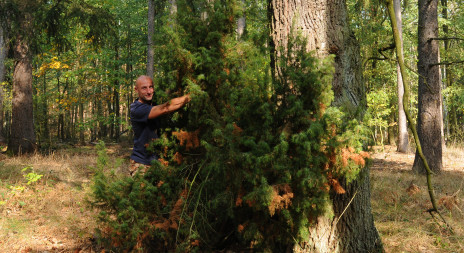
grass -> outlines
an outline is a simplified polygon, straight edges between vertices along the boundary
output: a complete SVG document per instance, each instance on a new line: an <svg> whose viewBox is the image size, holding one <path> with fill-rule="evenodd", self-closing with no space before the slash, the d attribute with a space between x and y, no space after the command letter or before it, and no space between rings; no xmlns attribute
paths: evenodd
<svg viewBox="0 0 464 253"><path fill-rule="evenodd" d="M455 147L446 149L444 156L444 172L432 178L436 196L439 201L439 208L442 214L454 230L454 235L445 228L443 223L436 222L427 211L431 206L426 184L426 176L414 174L411 169L414 158L414 153L406 154L395 153L394 147L387 147L385 151L373 154L374 163L371 172L371 196L374 218L377 228L380 233L387 252L464 252L464 217L462 204L464 181L464 153L462 149Z"/></svg>
<svg viewBox="0 0 464 253"><path fill-rule="evenodd" d="M96 165L96 152L93 146L69 147L47 155L36 154L31 156L14 157L0 156L0 252L97 252L97 247L92 238L96 226L95 213L88 208L85 199L92 174L91 167ZM464 208L462 202L464 195L464 149L457 147L447 148L444 154L444 173L433 177L437 198L441 200L440 208L447 221L453 226L456 233L452 234L434 220L426 210L431 207L427 191L425 177L414 174L410 170L415 154L396 154L394 147L386 146L383 151L378 149L372 153L373 162L371 172L371 194L372 206L375 222L387 252L464 252ZM127 173L128 164L127 158L130 148L118 145L107 146L111 159L124 158L124 164L117 170L118 174ZM30 165L36 174L44 176L28 185L24 174L30 172L21 170Z"/></svg>
<svg viewBox="0 0 464 253"><path fill-rule="evenodd" d="M46 155L36 154L28 156L12 157L0 156L0 252L95 252L93 241L93 234L95 227L95 213L88 208L85 200L92 173L92 168L96 163L96 153L93 147L88 147L65 149ZM128 152L127 147L113 146L108 150L112 159L127 156ZM34 182L24 176L31 172L43 176ZM120 167L118 173L124 173L124 169L128 168L126 163ZM23 171L26 166L34 168Z"/></svg>

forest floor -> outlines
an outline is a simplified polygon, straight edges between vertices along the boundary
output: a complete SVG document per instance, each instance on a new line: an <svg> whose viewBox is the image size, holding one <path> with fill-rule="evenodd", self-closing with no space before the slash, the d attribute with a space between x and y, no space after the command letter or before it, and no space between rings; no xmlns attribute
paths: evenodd
<svg viewBox="0 0 464 253"><path fill-rule="evenodd" d="M455 233L451 233L442 222L437 222L427 210L432 207L427 188L426 176L414 174L411 170L415 155L413 152L405 154L396 152L396 147L392 146L383 147L375 147L371 155L372 160L371 173L371 200L375 223L387 252L464 252L464 154L464 148L449 147L444 150L443 157L443 172L439 175L433 175L432 181L440 212Z"/></svg>
<svg viewBox="0 0 464 253"><path fill-rule="evenodd" d="M35 154L30 156L10 157L0 154L0 252L82 252L100 252L94 240L94 231L96 227L95 214L86 204L92 172L92 166L95 166L97 158L94 146L66 146L48 155ZM454 235L445 229L442 224L436 222L427 211L431 207L428 195L425 176L418 176L410 171L414 158L414 153L402 154L396 152L394 146L374 147L371 153L371 191L372 207L376 226L381 236L386 252L464 252L464 189L464 148L447 148L444 154L444 172L433 177L437 199L444 217L454 229ZM124 162L117 169L117 173L127 173L130 147L113 144L106 147L112 159L120 159Z"/></svg>

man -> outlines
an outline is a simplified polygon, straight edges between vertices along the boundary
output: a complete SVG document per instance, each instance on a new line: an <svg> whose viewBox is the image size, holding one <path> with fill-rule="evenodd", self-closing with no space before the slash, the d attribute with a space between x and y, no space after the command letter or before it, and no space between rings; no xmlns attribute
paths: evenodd
<svg viewBox="0 0 464 253"><path fill-rule="evenodd" d="M134 133L134 144L133 151L130 158L131 160L130 173L132 177L140 167L142 174L150 167L152 161L157 158L155 154L147 150L149 143L153 140L158 138L157 132L158 124L157 117L176 111L190 101L189 95L175 98L166 103L159 105L152 105L152 103L154 88L152 79L147 76L143 75L137 78L135 86L135 91L138 95L138 97L130 106L130 114L132 126Z"/></svg>

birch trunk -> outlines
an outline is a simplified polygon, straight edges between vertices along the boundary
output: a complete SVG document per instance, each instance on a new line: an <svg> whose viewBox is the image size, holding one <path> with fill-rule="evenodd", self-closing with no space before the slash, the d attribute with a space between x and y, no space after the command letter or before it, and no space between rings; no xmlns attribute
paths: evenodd
<svg viewBox="0 0 464 253"><path fill-rule="evenodd" d="M398 140L397 151L403 153L408 152L409 147L408 136L408 132L407 121L403 105L403 96L404 92L403 79L401 75L401 71L398 63L397 65L397 79L398 101ZM399 35L401 42L400 51L403 55L403 45L402 28L402 24L401 5L400 0L394 0L393 3L397 24Z"/></svg>

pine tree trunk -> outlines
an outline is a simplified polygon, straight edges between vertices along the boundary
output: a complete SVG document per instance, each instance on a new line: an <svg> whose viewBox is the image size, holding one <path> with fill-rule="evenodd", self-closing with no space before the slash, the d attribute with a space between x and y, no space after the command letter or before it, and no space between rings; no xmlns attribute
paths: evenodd
<svg viewBox="0 0 464 253"><path fill-rule="evenodd" d="M440 173L442 169L442 149L441 126L442 122L441 103L441 86L439 70L439 66L432 64L437 64L439 60L438 47L438 41L433 39L438 37L438 29L437 8L438 0L419 0L418 46L418 71L419 75L418 100L418 111L417 128L419 139L421 143L424 155L428 162L432 171L436 173ZM417 152L416 153L413 168L414 171L425 174L426 172L424 165Z"/></svg>
<svg viewBox="0 0 464 253"><path fill-rule="evenodd" d="M397 72L398 104L398 140L397 151L402 153L406 153L409 149L408 130L407 121L403 105L403 96L404 92L403 81L400 69L399 64L397 64ZM403 43L402 30L402 20L400 0L394 0L393 2L397 24L399 34L401 41L401 46L400 50L403 54L403 46L402 41Z"/></svg>
<svg viewBox="0 0 464 253"><path fill-rule="evenodd" d="M8 147L8 151L14 154L27 153L35 151L36 141L34 129L33 114L32 78L32 59L27 38L22 34L27 34L31 30L32 20L30 14L25 14L21 24L21 28L24 33L17 35L14 48L15 66L13 78L12 120L11 127L11 134Z"/></svg>
<svg viewBox="0 0 464 253"><path fill-rule="evenodd" d="M335 104L347 106L353 113L357 111L361 114L365 109L365 92L363 84L359 47L347 24L347 12L344 0L329 1L325 0L309 1L283 0L269 0L269 13L272 41L270 46L274 48L273 57L280 57L279 48L287 49L287 44L291 31L299 31L307 40L306 50L310 51L315 50L318 57L324 57L330 54L335 55L334 68L333 88L335 95ZM370 202L369 169L365 168L360 174L357 180L349 184L343 184L347 193L339 195L332 195L332 207L335 215L333 219L326 216L318 217L316 224L312 227L304 248L297 245L292 249L296 252L375 252L382 251L382 245L377 231L374 225ZM278 74L274 64L273 70ZM272 63L276 60L271 58Z"/></svg>

